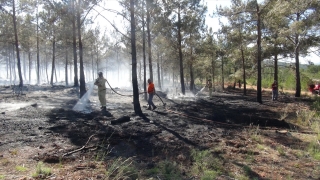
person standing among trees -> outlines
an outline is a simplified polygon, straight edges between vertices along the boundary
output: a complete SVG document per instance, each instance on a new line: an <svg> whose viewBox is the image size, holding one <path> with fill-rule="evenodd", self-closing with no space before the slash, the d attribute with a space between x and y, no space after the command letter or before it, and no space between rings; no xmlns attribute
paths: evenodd
<svg viewBox="0 0 320 180"><path fill-rule="evenodd" d="M273 101L277 100L278 96L278 85L276 80L274 80L274 83L272 85L272 99Z"/></svg>
<svg viewBox="0 0 320 180"><path fill-rule="evenodd" d="M103 73L101 72L99 72L98 75L99 76L95 81L94 85L97 85L98 87L98 94L99 100L101 104L101 109L102 111L106 111L106 86L105 84L107 80L103 77Z"/></svg>
<svg viewBox="0 0 320 180"><path fill-rule="evenodd" d="M155 93L155 88L153 83L150 78L149 80L148 78L147 83L148 81L148 87L147 92L149 95L148 104L149 106L147 110L151 110L151 105L153 108L152 110L155 110L157 108L154 104L153 101L153 97Z"/></svg>
<svg viewBox="0 0 320 180"><path fill-rule="evenodd" d="M212 90L213 86L210 78L207 82L207 85L206 85L209 90L209 97L212 97Z"/></svg>

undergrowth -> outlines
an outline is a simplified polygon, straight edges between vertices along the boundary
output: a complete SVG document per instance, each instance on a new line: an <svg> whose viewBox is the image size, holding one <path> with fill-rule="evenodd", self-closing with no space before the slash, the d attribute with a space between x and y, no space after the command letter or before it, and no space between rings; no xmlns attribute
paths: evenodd
<svg viewBox="0 0 320 180"><path fill-rule="evenodd" d="M177 163L166 160L159 162L155 167L148 170L147 170L146 174L149 176L153 176L157 179L161 178L159 179L174 180L178 180L182 179L181 171Z"/></svg>
<svg viewBox="0 0 320 180"><path fill-rule="evenodd" d="M220 175L224 172L223 166L223 162L217 157L214 157L212 153L210 151L206 150L202 151L196 150L192 150L191 155L193 161L194 161L191 172L194 174L198 175L200 176L202 180L205 180L214 179Z"/></svg>
<svg viewBox="0 0 320 180"><path fill-rule="evenodd" d="M300 109L296 112L297 116L297 121L298 125L309 128L313 131L314 131L316 135L314 137L309 143L305 150L306 151L316 160L320 160L320 143L319 145L320 135L320 97L316 96L314 96L313 102L309 109Z"/></svg>
<svg viewBox="0 0 320 180"><path fill-rule="evenodd" d="M37 178L45 178L51 175L52 173L52 172L51 168L49 168L45 166L44 166L43 162L39 162L36 167L36 171L33 175L32 173L32 177Z"/></svg>

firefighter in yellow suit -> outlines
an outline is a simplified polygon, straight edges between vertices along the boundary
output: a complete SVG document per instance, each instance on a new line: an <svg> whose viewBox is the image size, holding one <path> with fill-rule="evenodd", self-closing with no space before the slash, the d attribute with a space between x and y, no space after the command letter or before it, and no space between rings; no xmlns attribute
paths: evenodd
<svg viewBox="0 0 320 180"><path fill-rule="evenodd" d="M98 94L99 100L101 104L101 109L102 111L106 111L106 86L105 84L107 80L103 77L103 73L101 72L99 72L98 75L99 76L95 81L94 85L97 85L98 87Z"/></svg>
<svg viewBox="0 0 320 180"><path fill-rule="evenodd" d="M212 87L213 89L213 85L210 78L207 82L207 85L206 85L209 90L209 97L212 97L212 89L213 91Z"/></svg>

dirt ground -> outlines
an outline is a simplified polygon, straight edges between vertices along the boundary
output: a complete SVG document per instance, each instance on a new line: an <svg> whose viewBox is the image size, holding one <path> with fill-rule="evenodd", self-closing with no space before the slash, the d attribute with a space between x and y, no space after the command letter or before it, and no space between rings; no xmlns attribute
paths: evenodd
<svg viewBox="0 0 320 180"><path fill-rule="evenodd" d="M199 175L192 173L191 169L195 164L194 160L191 155L191 150L210 151L222 166L217 179L241 179L245 176L251 179L308 179L312 180L320 179L320 169L319 162L303 151L314 136L310 131L294 125L297 110L307 109L312 100L308 97L302 98L295 98L289 94L281 94L278 101L272 101L270 92L263 92L263 104L256 103L255 90L248 90L248 96L242 96L242 90L234 90L228 89L223 92L214 92L212 98L207 97L207 92L200 92L197 97L183 97L178 94L159 93L166 105L165 107L157 96L154 101L158 108L154 111L146 110L146 103L141 95L140 101L145 117L136 116L133 110L132 97L122 96L108 92L107 97L107 115L100 112L96 89L94 89L88 101L84 101L85 113L72 110L78 101L78 94L76 89L72 87L56 86L30 86L25 95L13 95L10 87L0 87L0 179L33 179L32 175L36 170L38 162L44 162L45 166L52 169L51 175L46 179L107 179L106 169L110 168L110 164L120 158L125 161L130 159L137 169L139 179L166 179L160 175L146 175L145 171L154 167L160 162L165 160L179 164L182 179L200 179ZM120 94L132 94L129 90L117 89Z"/></svg>

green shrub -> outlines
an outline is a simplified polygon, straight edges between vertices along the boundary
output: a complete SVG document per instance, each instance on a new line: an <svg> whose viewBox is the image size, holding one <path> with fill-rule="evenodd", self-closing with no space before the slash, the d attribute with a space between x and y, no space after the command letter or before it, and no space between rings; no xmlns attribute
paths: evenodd
<svg viewBox="0 0 320 180"><path fill-rule="evenodd" d="M192 150L191 155L193 161L192 172L193 173L198 175L206 179L209 177L213 177L213 179L221 174L222 174L223 168L222 163L219 159L214 157L210 151L206 150L204 151Z"/></svg>
<svg viewBox="0 0 320 180"><path fill-rule="evenodd" d="M176 162L172 162L165 160L167 161L164 161L160 162L158 166L160 173L163 178L163 179L168 180L178 180L182 179L180 170L177 165Z"/></svg>
<svg viewBox="0 0 320 180"><path fill-rule="evenodd" d="M15 169L20 172L24 172L28 169L26 167L22 166L16 166Z"/></svg>
<svg viewBox="0 0 320 180"><path fill-rule="evenodd" d="M129 158L124 160L121 158L117 158L119 159L115 159L112 163L107 169L106 173L107 177L107 179L137 179L138 177L138 171L132 166L133 160L132 162L132 158Z"/></svg>
<svg viewBox="0 0 320 180"><path fill-rule="evenodd" d="M320 97L319 96L315 96L314 99L314 101L311 107L312 107L313 110L317 111L317 114L319 117L320 113L319 115L320 109Z"/></svg>
<svg viewBox="0 0 320 180"><path fill-rule="evenodd" d="M210 180L214 179L219 176L220 172L219 172L212 170L206 170L205 172L204 170L203 177L202 175L201 180Z"/></svg>
<svg viewBox="0 0 320 180"><path fill-rule="evenodd" d="M250 176L252 172L251 168L249 166L245 165L244 167L243 165L243 170L247 176Z"/></svg>
<svg viewBox="0 0 320 180"><path fill-rule="evenodd" d="M286 155L284 148L280 146L279 147L278 145L277 150L279 154L279 155L284 156Z"/></svg>
<svg viewBox="0 0 320 180"><path fill-rule="evenodd" d="M316 113L317 112L305 109L300 109L296 111L297 118L297 122L300 126L301 125L305 126L310 125L312 124L312 120L314 117Z"/></svg>
<svg viewBox="0 0 320 180"><path fill-rule="evenodd" d="M155 168L149 169L146 171L146 174L150 176L151 175L155 175L159 173L160 171L158 167L153 167Z"/></svg>
<svg viewBox="0 0 320 180"><path fill-rule="evenodd" d="M317 142L317 140L313 140L315 141L311 141L308 147L308 151L313 158L317 160L320 160L320 148Z"/></svg>
<svg viewBox="0 0 320 180"><path fill-rule="evenodd" d="M51 175L52 171L51 173L51 169L44 166L43 162L39 162L36 167L36 172L31 176L35 178L41 177L39 178L46 178L46 177Z"/></svg>

